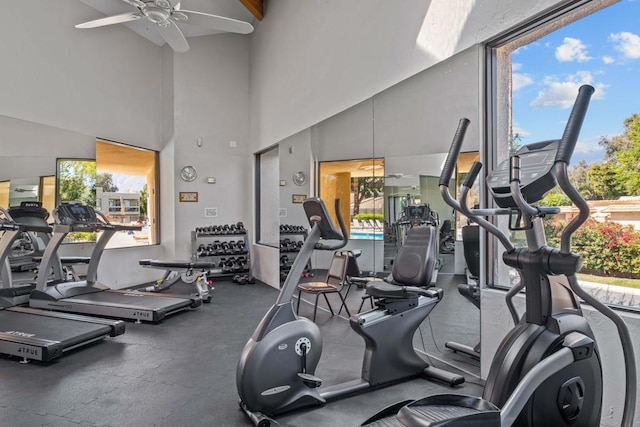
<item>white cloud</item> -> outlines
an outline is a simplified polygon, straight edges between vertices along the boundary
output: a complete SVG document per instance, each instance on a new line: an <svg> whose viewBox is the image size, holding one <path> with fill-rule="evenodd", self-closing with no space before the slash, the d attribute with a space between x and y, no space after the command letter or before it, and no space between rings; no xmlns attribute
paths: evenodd
<svg viewBox="0 0 640 427"><path fill-rule="evenodd" d="M576 144L575 151L576 154L587 155L598 154L600 155L604 153L604 148L599 143L600 137L583 139L579 140ZM566 121L565 123L562 125L566 125Z"/></svg>
<svg viewBox="0 0 640 427"><path fill-rule="evenodd" d="M589 84L595 87L595 92L591 99L600 99L604 98L606 85L602 83L595 83L592 74L587 71L578 71L576 74L567 76L565 80L561 81L555 76L546 76L543 83L548 87L539 92L537 97L529 105L534 108L559 107L565 109L572 106L578 93L579 87L585 84Z"/></svg>
<svg viewBox="0 0 640 427"><path fill-rule="evenodd" d="M604 56L601 58L604 64L613 64L611 63L615 62L614 58L610 56Z"/></svg>
<svg viewBox="0 0 640 427"><path fill-rule="evenodd" d="M568 62L573 61L584 62L590 60L586 47L580 39L565 37L562 44L556 48L555 56L558 61L563 62Z"/></svg>
<svg viewBox="0 0 640 427"><path fill-rule="evenodd" d="M623 53L624 56L628 58L635 59L640 58L640 37L636 34L629 32L619 32L621 33L611 34L609 40L617 43L615 49Z"/></svg>
<svg viewBox="0 0 640 427"><path fill-rule="evenodd" d="M526 74L518 73L512 73L512 92L515 92L524 87L530 85L534 83L534 79L530 75Z"/></svg>
<svg viewBox="0 0 640 427"><path fill-rule="evenodd" d="M518 54L521 51L527 50L529 47L528 45L524 45L514 50L512 53L514 55Z"/></svg>
<svg viewBox="0 0 640 427"><path fill-rule="evenodd" d="M520 70L522 68L522 64L520 63L512 63L512 72Z"/></svg>
<svg viewBox="0 0 640 427"><path fill-rule="evenodd" d="M521 138L525 138L531 136L530 132L520 127L518 123L513 123L512 128L513 135L517 135Z"/></svg>

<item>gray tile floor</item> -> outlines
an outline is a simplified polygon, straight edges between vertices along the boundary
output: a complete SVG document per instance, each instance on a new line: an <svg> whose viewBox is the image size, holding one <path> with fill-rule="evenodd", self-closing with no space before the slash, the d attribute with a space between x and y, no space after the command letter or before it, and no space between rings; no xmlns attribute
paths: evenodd
<svg viewBox="0 0 640 427"><path fill-rule="evenodd" d="M218 282L211 303L197 310L176 315L156 325L127 323L127 333L69 353L49 365L33 364L21 365L16 359L0 358L0 426L251 426L238 407L235 386L235 370L239 355L246 341L269 306L275 301L277 291L263 284L239 286L229 282ZM422 337L416 336L416 346L430 354L434 365L443 366L438 360L453 361L467 371L478 373L478 362L444 350L444 342L451 339L474 345L478 338L479 311L457 293L456 286L462 278L448 273L446 264L437 284L445 289L445 298L434 310L420 330ZM337 401L323 407L298 411L279 418L281 425L351 426L359 424L378 409L396 401L441 392L451 392L450 387L417 379ZM317 321L323 332L324 354L316 373L329 385L358 377L364 343L350 328L346 318L332 316L320 309ZM452 391L480 395L481 389L472 376L467 376L469 383ZM347 302L354 313L360 303L362 292L354 287ZM300 314L311 316L313 306L303 303Z"/></svg>

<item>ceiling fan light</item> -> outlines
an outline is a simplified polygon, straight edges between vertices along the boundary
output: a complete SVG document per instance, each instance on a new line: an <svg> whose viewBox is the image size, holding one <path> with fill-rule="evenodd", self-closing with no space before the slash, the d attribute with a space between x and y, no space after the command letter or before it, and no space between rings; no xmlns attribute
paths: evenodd
<svg viewBox="0 0 640 427"><path fill-rule="evenodd" d="M156 7L148 7L143 10L144 15L152 22L159 25L161 23L167 21L170 15L166 10Z"/></svg>
<svg viewBox="0 0 640 427"><path fill-rule="evenodd" d="M167 0L154 0L154 4L159 7L165 9L171 9L172 7L171 3Z"/></svg>

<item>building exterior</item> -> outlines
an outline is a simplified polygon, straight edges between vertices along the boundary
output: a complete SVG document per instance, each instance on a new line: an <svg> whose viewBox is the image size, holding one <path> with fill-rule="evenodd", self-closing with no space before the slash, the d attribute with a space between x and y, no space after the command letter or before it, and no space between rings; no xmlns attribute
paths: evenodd
<svg viewBox="0 0 640 427"><path fill-rule="evenodd" d="M96 187L96 209L109 217L110 222L127 224L134 223L140 220L141 213L140 210L140 192L125 193L121 192L104 192L101 187Z"/></svg>

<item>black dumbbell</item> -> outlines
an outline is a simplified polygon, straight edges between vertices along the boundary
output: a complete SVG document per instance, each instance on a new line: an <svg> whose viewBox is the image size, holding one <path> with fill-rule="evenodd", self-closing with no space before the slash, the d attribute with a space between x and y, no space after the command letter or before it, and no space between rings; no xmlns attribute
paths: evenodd
<svg viewBox="0 0 640 427"><path fill-rule="evenodd" d="M237 233L240 234L245 234L246 232L246 230L244 226L243 222L238 222L236 225Z"/></svg>

